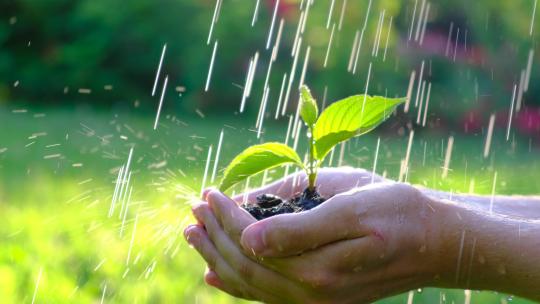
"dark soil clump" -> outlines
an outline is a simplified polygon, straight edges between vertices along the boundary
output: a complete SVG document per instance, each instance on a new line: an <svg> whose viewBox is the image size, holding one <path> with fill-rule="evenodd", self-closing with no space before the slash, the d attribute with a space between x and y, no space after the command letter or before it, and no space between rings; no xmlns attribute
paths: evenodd
<svg viewBox="0 0 540 304"><path fill-rule="evenodd" d="M271 194L264 194L257 197L257 202L253 204L243 204L242 207L258 220L261 220L276 215L280 214L301 212L314 208L324 202L326 199L320 196L320 194L315 190L311 190L308 188L303 192L298 194L288 201L286 201L279 197Z"/></svg>

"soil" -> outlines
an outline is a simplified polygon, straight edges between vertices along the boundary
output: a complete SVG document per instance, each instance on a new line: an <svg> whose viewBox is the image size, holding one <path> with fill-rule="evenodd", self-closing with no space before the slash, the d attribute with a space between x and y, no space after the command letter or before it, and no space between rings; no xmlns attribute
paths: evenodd
<svg viewBox="0 0 540 304"><path fill-rule="evenodd" d="M326 199L319 194L316 189L312 190L306 188L303 192L296 195L291 199L287 201L277 196L270 194L264 194L257 197L257 202L255 203L243 204L242 207L258 220L260 220L280 214L295 213L309 210L323 203Z"/></svg>

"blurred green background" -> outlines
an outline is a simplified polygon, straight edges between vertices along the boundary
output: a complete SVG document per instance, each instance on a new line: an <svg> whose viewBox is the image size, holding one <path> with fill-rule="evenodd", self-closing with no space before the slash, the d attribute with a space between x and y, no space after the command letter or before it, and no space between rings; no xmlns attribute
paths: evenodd
<svg viewBox="0 0 540 304"><path fill-rule="evenodd" d="M232 303L238 301L203 284L204 261L183 242L182 230L191 219L188 206L200 191L209 145L216 147L221 130L225 133L218 169L246 146L266 140L284 141L289 117L274 118L284 74L290 75L294 59L291 54L304 1L280 0L271 46L274 44L280 19L284 25L280 48L269 75L269 92L262 138L257 139L255 126L272 51L265 48L276 1L260 0L256 21L251 27L257 1L223 0L209 45L207 41L216 1L136 1L1 0L0 7L0 253L0 298L2 303ZM369 94L406 96L412 70L416 74L411 99L417 98L418 78L424 61L423 79L432 85L426 126L417 123L417 106L405 114L402 109L376 132L349 143L343 161L334 160L333 165L340 163L372 169L377 137L382 138L377 172L397 179L411 129L415 131L408 181L454 192L490 193L495 171L498 175L496 192L500 194L540 194L540 178L538 159L540 136L540 95L537 46L540 28L533 20L535 0L499 1L395 1L317 0L309 9L287 114L294 115L298 82L306 61L305 80L322 105L346 96L364 92L369 73ZM119 169L125 164L133 147L130 199L124 216L109 213ZM414 292L414 303L460 303L466 300L464 291L427 289ZM260 55L245 113L239 113L249 62L256 52ZM527 301L491 292L471 292L471 303L523 303ZM491 114L496 116L491 151L487 159L483 157L488 121ZM449 136L455 139L448 178L441 176ZM169 81L157 130L153 126L165 76ZM359 36L363 36L355 73L347 70ZM155 96L151 95L163 45L167 46ZM208 93L204 91L215 41L218 45ZM385 300L381 303L406 303L408 294ZM419 16L426 16L425 30L418 24ZM277 179L283 172L275 169L268 176ZM331 36L332 40L326 68L324 64ZM516 89L515 106L511 112L514 85ZM378 42L380 47L375 57L373 49ZM512 122L506 139L509 116Z"/></svg>

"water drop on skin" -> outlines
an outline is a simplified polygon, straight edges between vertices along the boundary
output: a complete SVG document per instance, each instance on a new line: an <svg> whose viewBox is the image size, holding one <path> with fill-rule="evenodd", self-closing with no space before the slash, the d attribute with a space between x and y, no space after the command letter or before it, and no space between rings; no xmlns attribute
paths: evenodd
<svg viewBox="0 0 540 304"><path fill-rule="evenodd" d="M499 274L504 275L506 274L506 269L505 265L502 264L498 266L497 270Z"/></svg>

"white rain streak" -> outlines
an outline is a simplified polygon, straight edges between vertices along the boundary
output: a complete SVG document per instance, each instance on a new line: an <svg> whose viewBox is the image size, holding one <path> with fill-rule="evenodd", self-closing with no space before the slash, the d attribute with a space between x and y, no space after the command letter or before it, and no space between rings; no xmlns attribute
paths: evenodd
<svg viewBox="0 0 540 304"><path fill-rule="evenodd" d="M497 179L498 172L496 171L495 170L493 181L491 194L490 203L489 211L491 215L493 212L493 208L495 193L496 189Z"/></svg>
<svg viewBox="0 0 540 304"><path fill-rule="evenodd" d="M129 152L128 159L126 165L121 167L118 175L112 200L111 205L109 212L108 217L112 217L118 200L123 198L124 194L124 189L129 186L126 180L128 176L132 158L133 152L133 146Z"/></svg>
<svg viewBox="0 0 540 304"><path fill-rule="evenodd" d="M123 192L121 192L119 198L121 203L120 208L120 212L118 216L119 219L122 219L122 216L125 208L126 202L126 198L130 184L131 180L132 172L130 172L129 171L128 176Z"/></svg>
<svg viewBox="0 0 540 304"><path fill-rule="evenodd" d="M252 28L254 26L258 18L259 7L260 5L260 0L257 0L251 24Z"/></svg>
<svg viewBox="0 0 540 304"><path fill-rule="evenodd" d="M431 81L428 86L427 96L426 99L424 113L423 117L422 126L425 127L426 125L428 109L429 104L430 100L431 90Z"/></svg>
<svg viewBox="0 0 540 304"><path fill-rule="evenodd" d="M412 291L409 291L407 299L407 304L413 304L414 295L414 291L410 290Z"/></svg>
<svg viewBox="0 0 540 304"><path fill-rule="evenodd" d="M292 134L291 134L293 139L295 139L297 129L299 129L300 124L301 126L300 119L300 107L301 103L300 100L297 104L296 110L294 118L293 125ZM300 96L299 97L300 99Z"/></svg>
<svg viewBox="0 0 540 304"><path fill-rule="evenodd" d="M210 145L208 149L208 153L205 168L203 178L201 185L200 195L201 197L206 186L206 182L208 174L208 170L210 166L211 159L212 153L212 145Z"/></svg>
<svg viewBox="0 0 540 304"><path fill-rule="evenodd" d="M128 265L130 260L133 246L136 234L137 225L139 216L139 214L136 214L133 227L132 234L129 247L128 246L128 250L126 258L126 266Z"/></svg>
<svg viewBox="0 0 540 304"><path fill-rule="evenodd" d="M490 116L487 134L484 148L483 157L486 158L489 156L489 151L490 153L492 139L494 127L495 119L495 114L491 114Z"/></svg>
<svg viewBox="0 0 540 304"><path fill-rule="evenodd" d="M417 118L416 123L419 124L420 124L421 117L423 104L425 89L426 83L425 79L422 83L422 87L420 96L420 100L417 114Z"/></svg>
<svg viewBox="0 0 540 304"><path fill-rule="evenodd" d="M533 31L535 18L537 5L537 0L535 0L533 8L532 16L531 18L530 29L529 33L531 37L533 33Z"/></svg>
<svg viewBox="0 0 540 304"><path fill-rule="evenodd" d="M164 98L168 82L168 76L166 76L164 82L162 91L159 104L158 107L154 124L153 129L156 130L158 125L161 111Z"/></svg>
<svg viewBox="0 0 540 304"><path fill-rule="evenodd" d="M310 8L313 2L308 0L307 5L306 3L306 8L304 18L302 22L301 34L304 34L305 28L307 23L308 15L309 17Z"/></svg>
<svg viewBox="0 0 540 304"><path fill-rule="evenodd" d="M335 29L335 22L332 26L332 28L331 32L327 49L326 53L323 67L326 68L327 66L328 61L333 40Z"/></svg>
<svg viewBox="0 0 540 304"><path fill-rule="evenodd" d="M525 80L526 70L522 70L520 74L520 78L519 83L516 104L516 112L518 112L521 110L521 106L524 92L524 84Z"/></svg>
<svg viewBox="0 0 540 304"><path fill-rule="evenodd" d="M359 39L355 56L354 64L352 70L352 74L356 74L356 70L359 57L359 55L361 48L364 34L367 27L367 25L371 8L372 2L372 0L370 0L368 4L368 6L364 22Z"/></svg>
<svg viewBox="0 0 540 304"><path fill-rule="evenodd" d="M346 10L347 2L349 0L344 0L343 3L340 15L338 30L339 31L341 31L343 23L345 10Z"/></svg>
<svg viewBox="0 0 540 304"><path fill-rule="evenodd" d="M287 73L284 73L284 75L281 86L279 96L275 114L275 117L273 117L277 120L279 116L280 109L283 97L284 90L287 79Z"/></svg>
<svg viewBox="0 0 540 304"><path fill-rule="evenodd" d="M399 177L399 181L402 182L403 180L403 176L410 170L408 169L409 165L410 155L412 147L414 136L414 130L411 130L410 134L409 135L408 143L406 153L405 159L402 161L400 171Z"/></svg>
<svg viewBox="0 0 540 304"><path fill-rule="evenodd" d="M210 43L213 32L214 27L217 22L219 11L221 7L221 1L223 0L216 0L216 3L213 15L209 32L207 40L207 45L211 44Z"/></svg>
<svg viewBox="0 0 540 304"><path fill-rule="evenodd" d="M378 53L379 46L382 33L382 31L385 15L386 10L383 10L380 14L377 28L373 46L372 55L373 57L377 57Z"/></svg>
<svg viewBox="0 0 540 304"><path fill-rule="evenodd" d="M516 96L516 91L517 87L514 83L512 98L509 115L508 120L506 136L506 140L509 141L510 135L511 127L514 111L515 102Z"/></svg>
<svg viewBox="0 0 540 304"><path fill-rule="evenodd" d="M209 68L208 74L205 87L205 92L207 92L209 88L212 74L214 63L218 46L218 41L216 40L214 44L214 46L210 63Z"/></svg>
<svg viewBox="0 0 540 304"><path fill-rule="evenodd" d="M298 23L294 41L293 43L293 47L291 53L291 57L295 57L297 53L298 47L299 49L299 41L301 41L301 37L300 33L301 27L305 13L304 11L301 11Z"/></svg>
<svg viewBox="0 0 540 304"><path fill-rule="evenodd" d="M452 136L450 136L448 140L448 142L446 152L443 169L442 178L445 179L448 175L449 167L451 159L453 148L454 141L454 137Z"/></svg>
<svg viewBox="0 0 540 304"><path fill-rule="evenodd" d="M327 95L328 91L328 87L329 86L325 85L323 95L323 99L321 109L324 110L326 106Z"/></svg>
<svg viewBox="0 0 540 304"><path fill-rule="evenodd" d="M280 45L284 26L284 20L283 17L280 21L280 25L279 26L275 44L274 45L272 52L272 61L276 61L279 50Z"/></svg>
<svg viewBox="0 0 540 304"><path fill-rule="evenodd" d="M344 166L343 165L344 155L346 143L345 141L340 144L340 152L338 162L338 167Z"/></svg>
<svg viewBox="0 0 540 304"><path fill-rule="evenodd" d="M445 52L445 54L446 58L449 54L449 51L451 39L453 30L453 26L454 26L453 22L451 22L449 30Z"/></svg>
<svg viewBox="0 0 540 304"><path fill-rule="evenodd" d="M105 297L107 289L107 284L104 284L102 295L101 297L100 304L103 304L104 302Z"/></svg>
<svg viewBox="0 0 540 304"><path fill-rule="evenodd" d="M534 50L531 48L529 52L529 54L526 71L524 86L524 92L527 92L528 90L530 81L532 66L534 54Z"/></svg>
<svg viewBox="0 0 540 304"><path fill-rule="evenodd" d="M334 156L335 148L336 147L332 148L330 152L330 156L329 160L328 165L330 168L332 165Z"/></svg>
<svg viewBox="0 0 540 304"><path fill-rule="evenodd" d="M302 128L302 124L298 124L298 127L296 131L295 138L293 144L293 150L297 150L299 137Z"/></svg>
<svg viewBox="0 0 540 304"><path fill-rule="evenodd" d="M302 70L298 88L300 89L304 82L306 74L310 56L311 46L308 46L306 50L306 52L305 56Z"/></svg>
<svg viewBox="0 0 540 304"><path fill-rule="evenodd" d="M418 85L416 95L415 103L415 107L419 106L418 105L420 93L421 88L423 80L423 76L424 72L425 61L423 60L421 64L420 75L419 74Z"/></svg>
<svg viewBox="0 0 540 304"><path fill-rule="evenodd" d="M353 75L357 73L356 72L359 56L362 44L365 31L366 30L362 29L357 45L357 47L355 51L354 59L354 63L351 71Z"/></svg>
<svg viewBox="0 0 540 304"><path fill-rule="evenodd" d="M351 72L353 63L355 58L356 50L360 32L361 31L357 30L355 36L351 50L347 71L350 72Z"/></svg>
<svg viewBox="0 0 540 304"><path fill-rule="evenodd" d="M370 80L371 76L372 66L372 62L370 62L367 75L366 84L365 88L363 101L362 105L360 121L362 121L363 120L365 104L367 99L369 87Z"/></svg>
<svg viewBox="0 0 540 304"><path fill-rule="evenodd" d="M420 36L420 32L422 24L424 14L425 10L426 0L423 0L421 5L420 14L419 13L416 29L414 40L414 41L418 41Z"/></svg>
<svg viewBox="0 0 540 304"><path fill-rule="evenodd" d="M419 40L419 44L422 45L424 40L427 23L429 16L431 5L432 4L428 2L427 4L426 11L424 15L424 18L421 32Z"/></svg>
<svg viewBox="0 0 540 304"><path fill-rule="evenodd" d="M31 303L34 304L37 296L38 290L42 275L43 269L41 266L36 281L36 282L33 294Z"/></svg>
<svg viewBox="0 0 540 304"><path fill-rule="evenodd" d="M457 54L457 49L459 36L460 32L460 28L458 26L457 30L456 41L455 40L454 50L453 61L455 62Z"/></svg>
<svg viewBox="0 0 540 304"><path fill-rule="evenodd" d="M276 18L279 6L280 0L277 0L275 4L272 20L267 39L266 48L268 50L270 46L272 38Z"/></svg>
<svg viewBox="0 0 540 304"><path fill-rule="evenodd" d="M298 51L295 55L291 69L291 74L290 72L289 80L282 109L281 114L283 116L285 115L287 108L288 102L290 95L292 84L293 84L296 71L296 67L298 62L299 55ZM301 46L302 42L302 38L300 38L298 43L300 44L299 49Z"/></svg>
<svg viewBox="0 0 540 304"><path fill-rule="evenodd" d="M259 54L257 51L252 59L250 59L250 63L246 79L246 83L244 87L244 91L240 108L240 113L242 113L243 112L245 107L246 99L250 97L251 93L252 85L257 66L258 62Z"/></svg>
<svg viewBox="0 0 540 304"><path fill-rule="evenodd" d="M213 171L212 169L211 183L213 183L215 179L217 171L220 154L221 149L224 135L224 130L222 129L219 137L218 144L216 152L216 154L214 162Z"/></svg>
<svg viewBox="0 0 540 304"><path fill-rule="evenodd" d="M120 187L120 182L122 178L123 174L124 166L121 166L119 170L117 178L115 184L115 189L113 193L110 210L109 209L108 217L111 217L114 210Z"/></svg>
<svg viewBox="0 0 540 304"><path fill-rule="evenodd" d="M125 204L125 208L123 208L123 212L122 221L120 232L120 238L121 236L122 238L125 227L125 224L130 203L131 203L131 199L133 188L131 185L128 197ZM131 178L131 174L130 172L130 176ZM122 211L121 209L121 213L122 215Z"/></svg>
<svg viewBox="0 0 540 304"><path fill-rule="evenodd" d="M329 28L331 21L334 7L335 1L336 0L332 0L330 6L328 16L327 18L326 29L330 29Z"/></svg>
<svg viewBox="0 0 540 304"><path fill-rule="evenodd" d="M411 73L408 88L406 98L406 102L404 108L404 113L408 113L409 108L410 106L410 102L412 97L412 93L414 85L416 75L416 71L414 69Z"/></svg>
<svg viewBox="0 0 540 304"><path fill-rule="evenodd" d="M289 120L286 132L285 139L284 141L285 145L288 145L288 142L290 135L292 125L293 117L292 115L289 115Z"/></svg>
<svg viewBox="0 0 540 304"><path fill-rule="evenodd" d="M268 88L270 87L266 87L263 94L263 98L261 104L259 112L259 115L257 127L257 137L259 140L262 131L262 127L263 125L266 108L267 103L270 89Z"/></svg>
<svg viewBox="0 0 540 304"><path fill-rule="evenodd" d="M455 282L458 283L460 275L461 269L462 256L463 256L464 243L466 232L467 231L463 230L461 235L460 248L457 261L456 269Z"/></svg>
<svg viewBox="0 0 540 304"><path fill-rule="evenodd" d="M152 96L154 96L156 91L158 82L159 80L159 76L161 71L164 58L166 52L167 44L164 44L162 51L162 52L156 73L155 79L152 91Z"/></svg>
<svg viewBox="0 0 540 304"><path fill-rule="evenodd" d="M376 171L377 166L378 158L380 143L380 137L378 137L377 142L376 150L375 153L373 166L371 180L371 184L375 183L374 182Z"/></svg>
<svg viewBox="0 0 540 304"><path fill-rule="evenodd" d="M385 47L383 57L383 61L384 63L386 59L389 42L391 32L393 23L393 16L391 16L390 19L389 23L389 27L385 44Z"/></svg>
<svg viewBox="0 0 540 304"><path fill-rule="evenodd" d="M411 40L412 38L412 34L414 27L414 23L416 16L416 12L417 8L418 0L415 0L415 4L414 6L413 13L410 26L409 29L409 38L407 39Z"/></svg>

